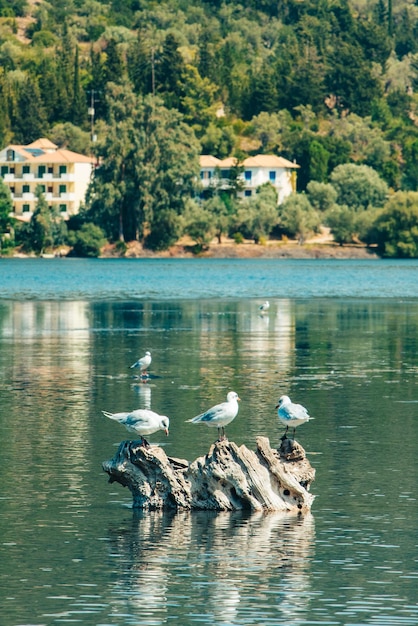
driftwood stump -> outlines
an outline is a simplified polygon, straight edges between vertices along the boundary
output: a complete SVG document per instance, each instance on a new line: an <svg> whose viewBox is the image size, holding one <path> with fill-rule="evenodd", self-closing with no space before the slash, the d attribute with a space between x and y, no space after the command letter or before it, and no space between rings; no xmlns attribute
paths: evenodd
<svg viewBox="0 0 418 626"><path fill-rule="evenodd" d="M315 476L315 471L310 464L301 445L292 439L285 439L278 450L271 449L268 438L257 437L257 451L251 451L245 445L239 446L227 440L215 442L206 456L198 458L190 464L187 460L168 457L162 448L157 446L145 447L134 441L122 441L114 458L103 463L103 470L108 473L110 483L115 481L131 489L134 508L153 510L163 509L231 511L235 510L276 511L305 513L310 510L314 497L308 490Z"/></svg>

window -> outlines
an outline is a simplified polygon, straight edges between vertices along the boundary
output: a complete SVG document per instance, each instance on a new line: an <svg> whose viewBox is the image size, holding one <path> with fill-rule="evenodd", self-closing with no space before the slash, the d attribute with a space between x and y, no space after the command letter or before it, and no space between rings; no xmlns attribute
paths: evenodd
<svg viewBox="0 0 418 626"><path fill-rule="evenodd" d="M39 188L42 193L45 193L46 187L45 185L39 185Z"/></svg>
<svg viewBox="0 0 418 626"><path fill-rule="evenodd" d="M269 174L269 178L270 182L275 182L276 180L276 172L274 171L270 171Z"/></svg>
<svg viewBox="0 0 418 626"><path fill-rule="evenodd" d="M67 186L65 184L61 184L60 186L59 184L59 192L60 196L61 194L65 194L67 191Z"/></svg>
<svg viewBox="0 0 418 626"><path fill-rule="evenodd" d="M30 191L30 186L26 184L24 186L23 184L22 191L24 193L29 193Z"/></svg>
<svg viewBox="0 0 418 626"><path fill-rule="evenodd" d="M38 177L42 179L46 171L46 169L45 165L39 165L38 168Z"/></svg>
<svg viewBox="0 0 418 626"><path fill-rule="evenodd" d="M53 167L48 167L48 174L53 174Z"/></svg>
<svg viewBox="0 0 418 626"><path fill-rule="evenodd" d="M252 191L250 190L245 190L244 193L245 197L251 197L252 193Z"/></svg>
<svg viewBox="0 0 418 626"><path fill-rule="evenodd" d="M245 180L247 181L251 181L252 179L252 172L247 170L246 172L245 170Z"/></svg>
<svg viewBox="0 0 418 626"><path fill-rule="evenodd" d="M67 172L67 166L65 165L60 165L59 168L59 176L65 175Z"/></svg>
<svg viewBox="0 0 418 626"><path fill-rule="evenodd" d="M25 213L30 212L30 205L28 204L23 204L22 208L22 212Z"/></svg>
<svg viewBox="0 0 418 626"><path fill-rule="evenodd" d="M66 204L60 204L59 206L59 210L62 214L63 213L67 212L67 208Z"/></svg>
<svg viewBox="0 0 418 626"><path fill-rule="evenodd" d="M53 188L52 186L48 186L47 190L49 194L50 193L53 193Z"/></svg>
<svg viewBox="0 0 418 626"><path fill-rule="evenodd" d="M22 174L29 174L30 172L30 166L28 165L24 165L22 168Z"/></svg>
<svg viewBox="0 0 418 626"><path fill-rule="evenodd" d="M1 166L1 175L3 178L5 174L8 174L9 170L8 166Z"/></svg>
<svg viewBox="0 0 418 626"><path fill-rule="evenodd" d="M14 161L15 159L15 151L11 149L8 149L6 153L6 160L9 161Z"/></svg>

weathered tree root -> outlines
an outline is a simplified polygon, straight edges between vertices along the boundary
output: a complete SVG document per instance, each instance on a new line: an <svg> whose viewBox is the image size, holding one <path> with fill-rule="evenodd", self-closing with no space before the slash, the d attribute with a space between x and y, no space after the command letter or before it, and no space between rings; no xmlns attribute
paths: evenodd
<svg viewBox="0 0 418 626"><path fill-rule="evenodd" d="M116 481L130 489L133 497L133 507L151 510L163 509L231 511L235 510L276 511L304 513L310 510L314 497L308 490L315 476L315 471L306 458L304 449L292 439L285 439L278 450L272 450L267 437L257 437L257 451L251 451L244 444L240 447L227 440L215 442L206 456L198 458L191 463L185 460L167 457L163 449L157 446L146 448L133 441L122 441L114 458L103 463L103 470L108 473L110 482Z"/></svg>

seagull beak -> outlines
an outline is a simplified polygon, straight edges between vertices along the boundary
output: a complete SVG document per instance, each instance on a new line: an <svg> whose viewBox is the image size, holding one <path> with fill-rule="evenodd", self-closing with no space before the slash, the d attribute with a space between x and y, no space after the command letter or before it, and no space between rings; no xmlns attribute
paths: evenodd
<svg viewBox="0 0 418 626"><path fill-rule="evenodd" d="M164 428L164 431L167 437L169 435L169 431L167 427L165 430Z"/></svg>
<svg viewBox="0 0 418 626"><path fill-rule="evenodd" d="M279 407L279 405L277 405L276 404L275 409L278 409Z"/></svg>

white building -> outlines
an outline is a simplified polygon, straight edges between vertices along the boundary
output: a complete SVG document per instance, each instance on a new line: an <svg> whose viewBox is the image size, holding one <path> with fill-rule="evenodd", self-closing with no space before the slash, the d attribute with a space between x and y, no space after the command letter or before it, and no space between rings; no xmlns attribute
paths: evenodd
<svg viewBox="0 0 418 626"><path fill-rule="evenodd" d="M24 221L29 221L35 209L37 200L35 192L39 185L49 206L57 208L64 219L78 213L80 206L84 202L86 193L91 177L95 159L66 149L60 149L48 139L42 138L28 145L10 145L0 151L0 175L5 185L9 187L13 203L13 216Z"/></svg>
<svg viewBox="0 0 418 626"><path fill-rule="evenodd" d="M296 171L300 166L281 157L273 155L260 155L249 157L239 164L236 159L231 157L221 160L209 155L201 155L200 160L200 175L203 191L207 190L212 187L227 189L230 185L231 177L231 169L239 165L244 171L238 176L243 188L238 193L238 197L252 197L256 192L257 188L268 182L275 188L278 196L278 204L282 203L291 193L296 192Z"/></svg>

